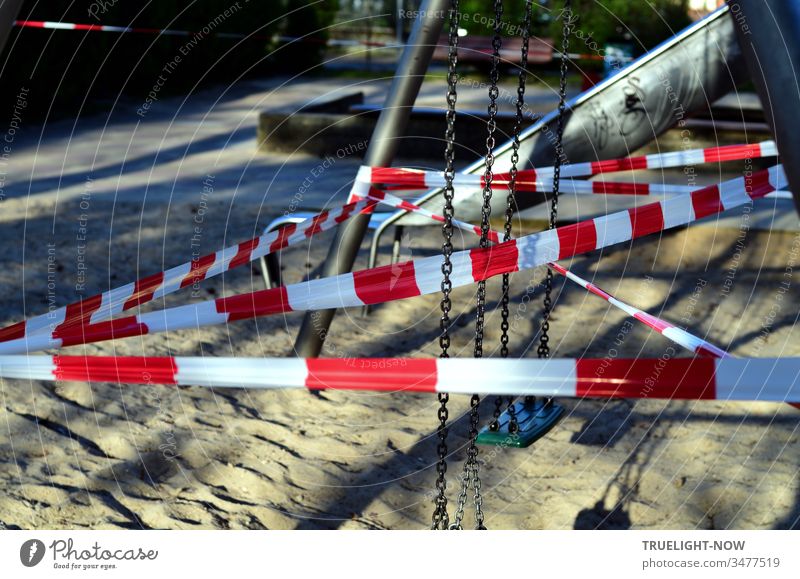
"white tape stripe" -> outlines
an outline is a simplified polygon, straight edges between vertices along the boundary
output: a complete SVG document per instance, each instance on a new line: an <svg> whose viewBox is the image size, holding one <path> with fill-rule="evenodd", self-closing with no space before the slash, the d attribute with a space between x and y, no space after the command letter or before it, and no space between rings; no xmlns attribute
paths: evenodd
<svg viewBox="0 0 800 579"><path fill-rule="evenodd" d="M518 261L517 266L519 270L527 269L539 266L559 259L560 249L560 241L556 230L547 230L534 235L522 237L517 239Z"/></svg>
<svg viewBox="0 0 800 579"><path fill-rule="evenodd" d="M157 333L216 324L225 324L228 320L228 314L217 312L215 300L196 304L191 304L154 312L149 312L136 316L137 320L148 328L148 333Z"/></svg>
<svg viewBox="0 0 800 579"><path fill-rule="evenodd" d="M100 307L93 313L90 319L90 323L97 323L109 319L123 311L123 306L131 297L135 289L135 283L130 283L126 285L103 293ZM35 331L27 327L28 332L32 333Z"/></svg>
<svg viewBox="0 0 800 579"><path fill-rule="evenodd" d="M598 249L626 241L632 239L632 226L629 213L625 212L618 212L610 215L599 217L594 219L596 234L597 238L596 249Z"/></svg>
<svg viewBox="0 0 800 579"><path fill-rule="evenodd" d="M50 333L57 327L64 322L66 314L66 308L62 307L52 311L52 312L33 318L26 323L25 331L26 335L44 332Z"/></svg>
<svg viewBox="0 0 800 579"><path fill-rule="evenodd" d="M260 359L235 358L235 364L231 364L230 359L207 357L194 358L190 357L175 357L176 370L175 379L178 385L194 385L198 386L254 388L263 383L265 375L270 375L273 387L304 388L308 371L305 360L300 358Z"/></svg>
<svg viewBox="0 0 800 579"><path fill-rule="evenodd" d="M751 200L745 190L745 179L741 177L719 184L720 201L725 210L745 204Z"/></svg>
<svg viewBox="0 0 800 579"><path fill-rule="evenodd" d="M593 170L591 162L582 162L580 163L568 164L561 167L561 175L568 178L573 177L587 176L591 175ZM536 169L537 177L541 176L543 177L547 176L553 172L553 167L544 167L546 168Z"/></svg>
<svg viewBox="0 0 800 579"><path fill-rule="evenodd" d="M76 28L75 24L56 22L52 21L48 21L43 23L42 27L48 29L71 30L75 30Z"/></svg>
<svg viewBox="0 0 800 579"><path fill-rule="evenodd" d="M769 181L775 190L780 190L785 189L788 185L788 180L784 169L782 165L776 165L768 169Z"/></svg>
<svg viewBox="0 0 800 579"><path fill-rule="evenodd" d="M182 283L191 270L191 263L189 262L168 270L165 275L161 285L156 290L153 295L153 300L159 299L180 289Z"/></svg>
<svg viewBox="0 0 800 579"><path fill-rule="evenodd" d="M800 400L800 358L762 359L744 359L728 357L716 361L716 398L720 400L756 400L781 402L786 401L795 402Z"/></svg>
<svg viewBox="0 0 800 579"><path fill-rule="evenodd" d="M51 349L58 349L62 347L63 341L60 339L53 339L50 333L42 333L22 338L0 343L0 355L12 355L28 353Z"/></svg>
<svg viewBox="0 0 800 579"><path fill-rule="evenodd" d="M319 309L334 309L364 305L355 292L353 273L349 273L329 278L322 278L285 286L290 307L296 311L303 311Z"/></svg>
<svg viewBox="0 0 800 579"><path fill-rule="evenodd" d="M0 356L0 376L4 379L43 380L53 380L55 376L56 367L51 356L31 356L20 355L16 356Z"/></svg>
<svg viewBox="0 0 800 579"><path fill-rule="evenodd" d="M574 397L576 393L577 377L574 359L549 359L546 364L536 364L532 372L524 371L532 364L526 364L527 360L522 359L512 360L506 359L503 365L485 363L487 359L457 359L449 358L437 360L438 373L436 391L460 394L471 394L477 391L489 391L497 395L537 395L544 396L553 395ZM502 366L502 372L498 372L498 366Z"/></svg>
<svg viewBox="0 0 800 579"><path fill-rule="evenodd" d="M675 197L661 201L662 213L664 221L664 228L668 229L689 223L695 220L695 216L694 209L691 197L687 196Z"/></svg>

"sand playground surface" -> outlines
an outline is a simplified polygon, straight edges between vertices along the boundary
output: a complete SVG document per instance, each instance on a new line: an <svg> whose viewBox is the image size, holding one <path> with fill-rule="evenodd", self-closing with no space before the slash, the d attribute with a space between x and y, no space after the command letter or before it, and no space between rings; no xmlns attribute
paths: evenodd
<svg viewBox="0 0 800 579"><path fill-rule="evenodd" d="M306 529L418 529L430 526L435 469L436 397L429 395L220 389L2 380L0 386L0 528ZM175 154L157 162L145 152L103 146L92 154L80 147L94 138L91 130L78 136L67 168L47 159L58 152L58 143L40 147L19 142L15 153L16 181L9 179L0 214L0 322L5 325L164 269L256 236L271 218L282 213L296 188L319 158L259 158L254 151L254 115L236 130L247 136L231 141L224 116L258 109L260 101L248 94L228 101L198 129L190 106L168 138L157 146ZM784 404L638 400L562 400L567 415L553 431L526 451L481 447L485 524L492 529L751 529L800 527L800 412ZM697 226L678 229L565 261L564 265L622 299L683 326L740 357L800 356L797 326L800 242L796 231L751 229L741 210ZM555 357L685 357L673 344L577 286L558 278L551 334ZM325 357L438 356L438 295L379 305L367 318L358 310L339 311L326 341ZM121 355L289 356L302 315L289 315L70 348L63 353ZM515 273L511 291L511 356L536 356L544 270ZM142 307L146 311L264 288L257 262ZM281 263L286 284L316 275L333 237L327 233L283 254ZM452 356L470 357L474 330L474 286L455 290ZM466 445L468 396L452 396L449 481L452 501ZM359 160L338 164L313 191L314 199L335 206L345 193ZM441 241L437 227L406 229L402 254L405 259L437 254ZM499 355L499 279L489 281L485 355ZM231 163L246 151L250 158L247 179ZM517 233L537 231L543 222L518 222ZM203 147L182 148L187 134L203 139ZM264 184L281 172L271 196L264 202ZM140 162L119 168L120 160L135 153ZM190 171L170 183L167 173L182 170ZM386 237L381 258L386 263L391 235ZM483 417L491 415L492 398L483 406ZM355 268L365 268L365 245ZM102 166L87 180L86 166ZM242 194L229 194L239 178ZM210 174L213 192L203 189Z"/></svg>
<svg viewBox="0 0 800 579"><path fill-rule="evenodd" d="M1 520L7 528L423 528L429 524L435 460L435 396L352 392L258 391L3 380L0 419L6 434L0 446ZM567 417L545 438L526 450L482 448L485 507L489 528L784 528L797 526L800 509L798 470L800 413L786 405L761 403L565 400ZM573 270L624 299L678 323L740 356L798 356L796 274L785 268L798 253L796 233L737 230L707 224L666 234L572 260ZM3 218L2 321L20 320L19 293L24 286L26 313L48 310L47 249L56 247L57 296L64 296L81 279L94 292L184 260L196 207L174 204L166 214L121 204L109 219L108 207L93 207L86 217L93 239L83 250L90 269L82 270L74 238L79 221L64 218L54 227L47 207L28 206L26 220L15 220L7 208ZM664 339L578 287L559 282L552 332L556 356L625 357L685 356ZM368 318L353 310L338 313L326 345L325 356L437 356L438 296L426 296L376 307ZM299 313L246 322L71 348L73 354L252 356L288 355L301 318ZM513 356L535 356L542 270L513 275L511 344ZM262 288L256 266L237 270L169 297L166 306ZM452 340L455 356L470 356L474 327L474 287L454 292L458 319ZM282 260L286 282L297 281L324 256L332 236L326 233L308 246L286 251ZM259 212L255 209L232 220L209 218L204 223L209 252L217 239L232 242L250 237ZM463 460L468 397L453 396L452 461ZM488 285L487 355L499 345L498 279ZM435 227L412 230L407 258L436 253L439 233ZM61 215L81 215L80 200L62 204ZM484 406L484 417L491 413L491 398ZM454 461L450 474L461 471Z"/></svg>

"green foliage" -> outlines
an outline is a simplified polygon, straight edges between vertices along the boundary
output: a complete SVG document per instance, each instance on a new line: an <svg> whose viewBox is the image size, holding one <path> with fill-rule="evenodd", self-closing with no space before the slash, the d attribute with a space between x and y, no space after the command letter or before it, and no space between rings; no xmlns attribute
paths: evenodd
<svg viewBox="0 0 800 579"><path fill-rule="evenodd" d="M609 42L626 42L632 44L636 53L641 53L655 46L684 28L691 22L688 16L688 0L572 0L572 21L573 34L571 41L572 49L581 52L593 42L601 49ZM563 0L549 3L550 35L554 38L560 38L562 22L560 16L563 11Z"/></svg>
<svg viewBox="0 0 800 579"><path fill-rule="evenodd" d="M492 35L494 30L494 0L460 0L461 26L470 34L477 35ZM525 1L512 1L504 0L503 5L503 13L502 22L506 25L502 26L503 36L516 35L523 21L525 10ZM541 10L539 6L535 5L532 12L532 33L537 34L544 30L547 20L542 16L547 14Z"/></svg>

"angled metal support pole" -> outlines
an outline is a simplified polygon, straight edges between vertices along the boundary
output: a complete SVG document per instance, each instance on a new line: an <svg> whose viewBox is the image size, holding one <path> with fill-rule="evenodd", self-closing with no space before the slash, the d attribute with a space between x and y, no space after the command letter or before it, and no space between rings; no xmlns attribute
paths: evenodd
<svg viewBox="0 0 800 579"><path fill-rule="evenodd" d="M0 0L0 53L4 48L7 40L24 0Z"/></svg>
<svg viewBox="0 0 800 579"><path fill-rule="evenodd" d="M449 0L426 0L423 4L398 64L394 78L365 155L364 164L371 166L389 166L393 161L400 139L405 131L410 114L442 30L449 6ZM327 277L351 271L370 219L370 215L357 215L339 228L328 255L321 275ZM295 354L300 357L314 357L319 356L335 310L309 311L305 316L295 344Z"/></svg>
<svg viewBox="0 0 800 579"><path fill-rule="evenodd" d="M758 92L764 111L765 118L773 133L797 208L800 213L800 131L798 126L800 107L800 3L796 0L727 0L736 32L749 72Z"/></svg>

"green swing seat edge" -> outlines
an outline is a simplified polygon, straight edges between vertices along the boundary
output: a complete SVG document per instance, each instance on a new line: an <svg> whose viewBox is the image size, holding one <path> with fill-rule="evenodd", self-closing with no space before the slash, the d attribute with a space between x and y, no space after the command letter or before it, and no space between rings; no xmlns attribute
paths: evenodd
<svg viewBox="0 0 800 579"><path fill-rule="evenodd" d="M498 419L499 429L492 431L488 425L481 430L476 438L476 444L518 448L526 448L548 433L560 420L563 416L565 411L564 407L552 401L548 404L546 400L538 399L532 403L523 401L514 403L514 407L517 418L518 430L515 434L509 432L510 415L507 409Z"/></svg>

